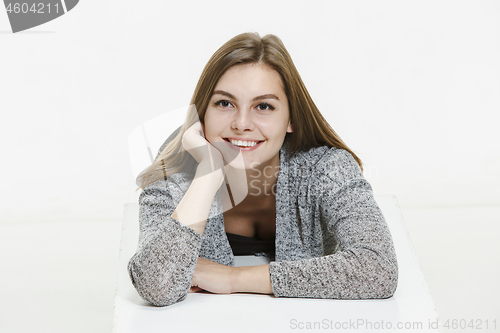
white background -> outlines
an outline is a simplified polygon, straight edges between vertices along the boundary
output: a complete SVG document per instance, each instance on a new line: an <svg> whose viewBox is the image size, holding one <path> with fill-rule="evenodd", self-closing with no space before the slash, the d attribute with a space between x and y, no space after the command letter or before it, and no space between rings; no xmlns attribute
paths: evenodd
<svg viewBox="0 0 500 333"><path fill-rule="evenodd" d="M392 194L397 196L407 220L424 272L443 268L421 259L439 256L429 252L429 240L435 239L434 250L443 249L443 237L454 237L450 231L462 228L461 239L451 239L458 249L485 246L483 238L467 239L479 224L493 240L498 233L500 198L500 158L498 126L500 101L500 1L171 1L107 1L83 0L74 9L58 19L20 33L12 34L6 12L0 9L0 133L2 185L0 193L0 220L3 255L14 253L16 268L5 268L7 272L26 269L38 252L42 261L62 253L93 254L73 276L92 273L92 261L107 269L107 285L97 277L92 282L94 287L110 286L99 310L85 308L92 330L108 332L111 324L114 269L124 202L137 202L138 195L129 162L127 139L130 132L142 123L165 112L188 105L201 71L209 58L224 42L241 32L273 33L282 39L315 102L335 130L365 163L365 174L377 194ZM23 288L4 285L25 279L30 286L36 279L27 272L11 279L2 272L4 293L10 292L9 304L0 300L0 309L17 309ZM440 313L469 315L457 307L445 308L445 299L454 304L452 290L446 297L428 280ZM482 283L484 290L470 292L470 297L492 292L498 296L498 287ZM36 297L47 302L67 292L59 289ZM65 230L71 225L79 228L74 237L87 237L71 243ZM430 221L441 222L441 237L422 227L431 226ZM66 329L65 325L50 321L38 331ZM61 285L44 269L38 271L48 284ZM480 266L490 278L499 276L498 270L490 272L491 262ZM77 316L59 305L53 309ZM480 216L473 209L490 212ZM483 251L499 251L492 245ZM479 251L470 261L485 255ZM33 298L26 294L23 299L29 303ZM448 259L460 255L453 250ZM108 252L103 257L97 249ZM80 285L82 298L86 289ZM7 314L0 321L9 322ZM438 280L444 286L450 282Z"/></svg>

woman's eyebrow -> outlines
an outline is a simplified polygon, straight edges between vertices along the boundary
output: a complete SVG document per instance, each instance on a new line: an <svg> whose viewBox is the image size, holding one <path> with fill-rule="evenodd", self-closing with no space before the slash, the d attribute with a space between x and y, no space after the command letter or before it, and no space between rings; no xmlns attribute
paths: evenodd
<svg viewBox="0 0 500 333"><path fill-rule="evenodd" d="M231 94L222 90L215 90L212 95L214 95L218 94L226 96L232 99L236 100L236 98Z"/></svg>
<svg viewBox="0 0 500 333"><path fill-rule="evenodd" d="M259 101L257 100L271 99L275 99L279 101L279 99L276 95L272 94L267 94L259 96L258 96L252 99L252 102ZM226 96L232 99L237 100L233 95L225 91L221 90L215 90L213 93L213 95L218 94Z"/></svg>
<svg viewBox="0 0 500 333"><path fill-rule="evenodd" d="M272 94L268 94L264 95L258 96L252 99L252 102L260 100L269 99L275 99L279 101L279 99L276 95Z"/></svg>

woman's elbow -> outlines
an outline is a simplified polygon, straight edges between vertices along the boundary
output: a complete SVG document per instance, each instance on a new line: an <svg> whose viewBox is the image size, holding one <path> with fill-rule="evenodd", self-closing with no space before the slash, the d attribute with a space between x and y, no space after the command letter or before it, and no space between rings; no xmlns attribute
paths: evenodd
<svg viewBox="0 0 500 333"><path fill-rule="evenodd" d="M128 265L128 271L133 285L141 298L155 306L163 307L164 306L168 306L184 300L190 287L185 288L182 283L177 283L175 276L175 272L159 272L151 269L143 270L132 258Z"/></svg>
<svg viewBox="0 0 500 333"><path fill-rule="evenodd" d="M397 263L387 263L381 270L378 275L376 281L377 281L376 296L375 298L386 299L392 297L395 293L397 288L398 282L398 268Z"/></svg>

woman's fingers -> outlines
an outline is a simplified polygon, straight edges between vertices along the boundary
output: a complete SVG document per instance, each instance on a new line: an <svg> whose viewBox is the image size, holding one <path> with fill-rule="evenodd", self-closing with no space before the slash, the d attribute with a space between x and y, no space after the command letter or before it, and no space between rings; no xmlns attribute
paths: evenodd
<svg viewBox="0 0 500 333"><path fill-rule="evenodd" d="M197 286L191 286L191 287L188 293L194 293L204 291L203 289Z"/></svg>
<svg viewBox="0 0 500 333"><path fill-rule="evenodd" d="M209 173L221 169L225 172L224 166L239 157L242 158L241 153L237 150L230 147L227 142L223 142L219 141L215 142L211 142L207 141L204 135L201 123L197 120L184 134L182 140L182 144L185 150L200 164L204 161L210 168Z"/></svg>
<svg viewBox="0 0 500 333"><path fill-rule="evenodd" d="M185 150L199 163L205 161L215 168L220 168L223 166L221 153L210 144L206 139L203 133L203 130L200 122L198 121L191 126L184 134L182 140L182 144Z"/></svg>
<svg viewBox="0 0 500 333"><path fill-rule="evenodd" d="M198 152L197 152L196 148L201 147L206 147L208 143L205 138L202 129L201 124L198 120L198 122L194 123L191 127L187 129L182 138L182 144L185 149L195 158L200 157ZM199 162L201 161L196 160Z"/></svg>

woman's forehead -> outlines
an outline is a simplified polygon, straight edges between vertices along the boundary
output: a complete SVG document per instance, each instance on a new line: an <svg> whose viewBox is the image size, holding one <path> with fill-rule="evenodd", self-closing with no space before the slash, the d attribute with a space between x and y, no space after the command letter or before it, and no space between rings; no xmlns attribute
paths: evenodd
<svg viewBox="0 0 500 333"><path fill-rule="evenodd" d="M263 64L242 64L234 66L227 70L219 80L214 90L214 94L221 91L227 92L236 98L244 98L270 94L278 95L284 95L284 89L281 77L276 71L267 65Z"/></svg>

